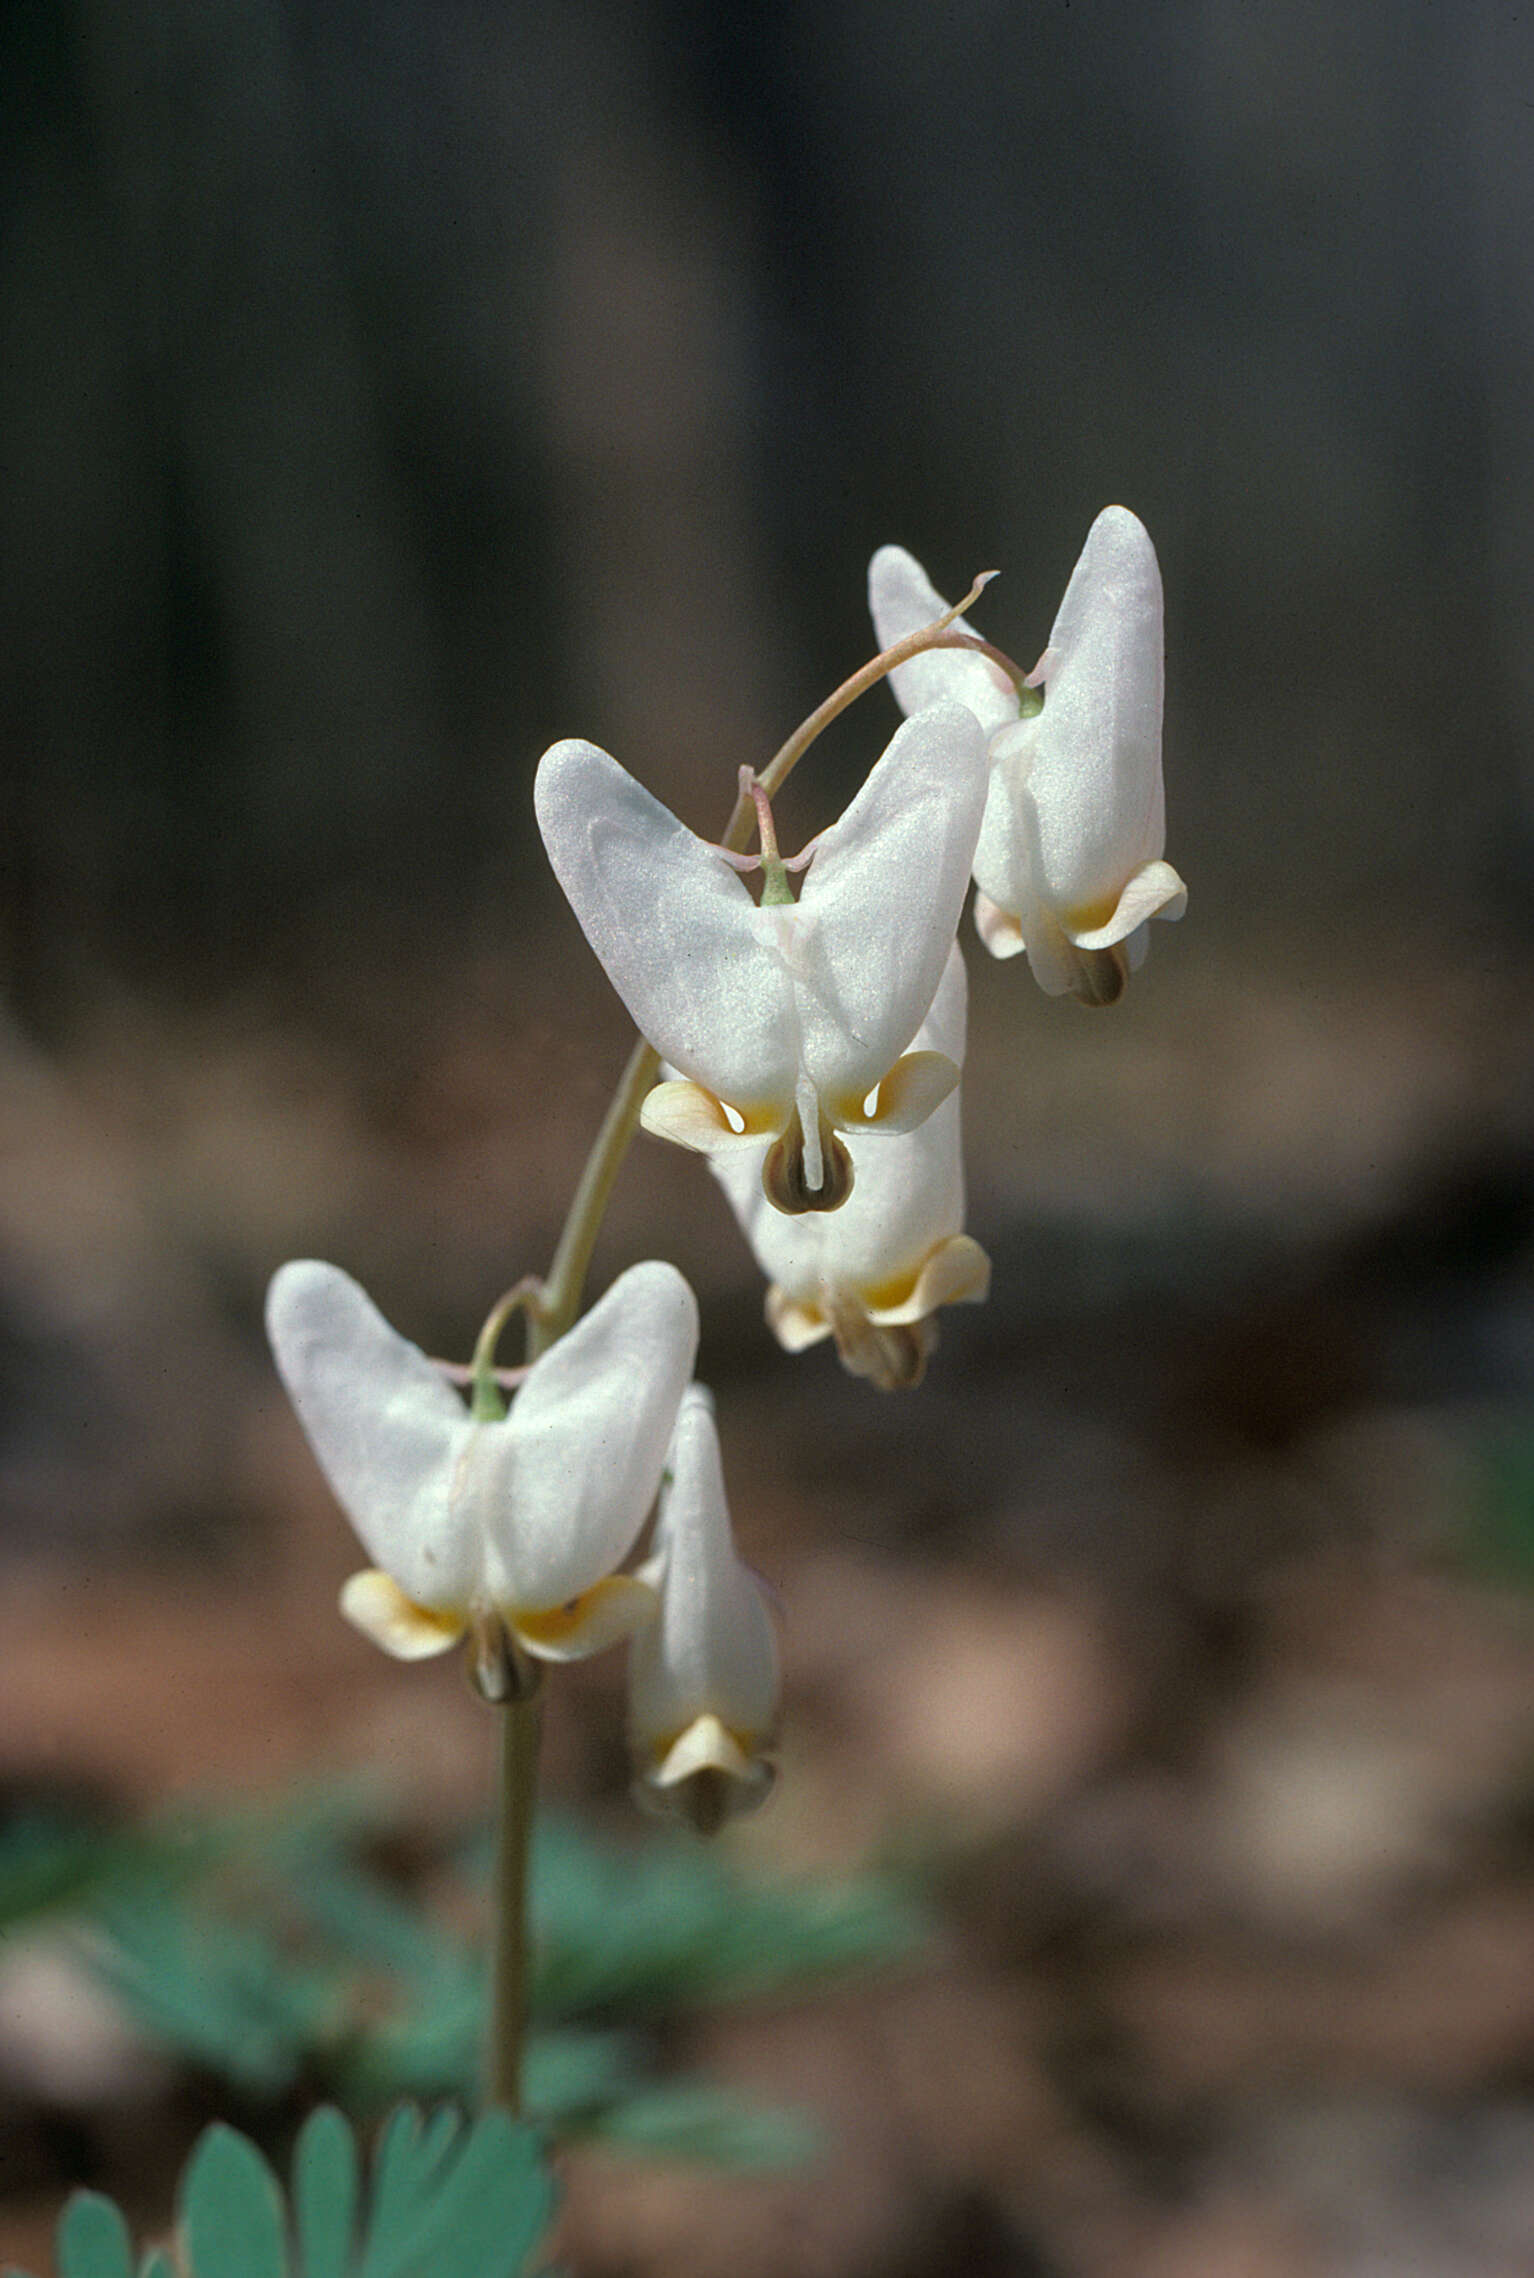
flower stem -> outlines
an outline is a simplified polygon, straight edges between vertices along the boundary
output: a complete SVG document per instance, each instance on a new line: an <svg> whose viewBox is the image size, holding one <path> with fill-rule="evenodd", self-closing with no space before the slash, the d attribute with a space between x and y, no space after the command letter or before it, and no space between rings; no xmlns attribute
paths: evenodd
<svg viewBox="0 0 1534 2278"><path fill-rule="evenodd" d="M536 1671L531 1686L498 1704L500 1757L492 1898L492 1963L489 2093L492 2102L519 2114L529 1970L528 1879L541 1716L541 1680ZM527 1360L535 1360L572 1326L579 1312L587 1269L613 1185L639 1122L640 1109L660 1067L659 1055L641 1036L636 1041L585 1164L544 1283L528 1280L509 1291L485 1325L470 1374L478 1413L497 1413L494 1348L504 1322L519 1305L527 1311ZM751 788L741 789L722 843L733 852L744 852L760 809L766 813L762 853L776 855L767 803L820 732L845 708L906 659L942 643L948 628L977 599L989 577L981 575L962 601L935 622L889 647L838 688L791 736Z"/></svg>
<svg viewBox="0 0 1534 2278"><path fill-rule="evenodd" d="M586 1271L613 1185L636 1128L643 1099L653 1084L660 1065L659 1054L641 1036L636 1042L592 1147L563 1228L538 1309L528 1314L528 1359L536 1358L572 1325L579 1311Z"/></svg>
<svg viewBox="0 0 1534 2278"><path fill-rule="evenodd" d="M528 1308L527 1357L534 1360L571 1327L580 1309L585 1276L612 1187L638 1124L641 1105L659 1070L659 1056L641 1036L636 1042L587 1160L538 1300ZM931 623L885 649L838 688L788 739L763 773L747 782L750 770L741 770L741 787L721 844L732 852L743 853L762 809L771 820L767 803L814 740L838 714L900 664L930 648L946 644L950 626L973 605L995 572L978 575L963 599Z"/></svg>
<svg viewBox="0 0 1534 2278"><path fill-rule="evenodd" d="M944 638L950 626L976 602L995 571L979 574L962 600L934 621L886 648L846 680L794 731L755 780L767 797L774 796L804 753L841 712L901 664L931 648L953 644ZM733 851L743 851L755 813L751 797L741 792L721 843Z"/></svg>
<svg viewBox="0 0 1534 2278"><path fill-rule="evenodd" d="M525 1695L508 1699L498 1710L499 1777L492 1894L491 2000L488 2091L490 2102L520 2116L522 2108L522 2060L527 2010L529 1937L528 1875L541 1721L541 1682Z"/></svg>

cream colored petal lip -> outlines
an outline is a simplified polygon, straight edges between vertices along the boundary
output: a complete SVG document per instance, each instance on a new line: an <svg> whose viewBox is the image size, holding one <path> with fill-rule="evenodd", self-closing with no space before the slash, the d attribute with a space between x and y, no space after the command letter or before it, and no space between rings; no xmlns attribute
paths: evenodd
<svg viewBox="0 0 1534 2278"><path fill-rule="evenodd" d="M640 1576L623 1574L607 1576L573 1602L538 1613L523 1610L503 1612L509 1629L530 1655L553 1662L566 1662L590 1657L629 1637L655 1616L656 1591Z"/></svg>
<svg viewBox="0 0 1534 2278"><path fill-rule="evenodd" d="M767 1324L785 1351L798 1352L826 1339L832 1334L832 1324L827 1315L816 1306L790 1297L775 1283L768 1286L764 1303Z"/></svg>
<svg viewBox="0 0 1534 2278"><path fill-rule="evenodd" d="M870 1307L870 1318L880 1325L894 1326L914 1322L950 1303L984 1301L989 1293L991 1269L988 1253L970 1236L959 1234L942 1243L926 1259L908 1298L894 1307Z"/></svg>
<svg viewBox="0 0 1534 2278"><path fill-rule="evenodd" d="M698 1717L678 1736L661 1761L647 1776L656 1788L672 1787L708 1769L723 1772L732 1778L750 1783L753 1779L752 1759L715 1714L707 1713Z"/></svg>
<svg viewBox="0 0 1534 2278"><path fill-rule="evenodd" d="M734 1128L722 1103L702 1087L681 1078L660 1082L646 1096L641 1106L640 1123L647 1132L704 1154L762 1145L762 1130L756 1117L744 1131ZM792 1104L790 1099L769 1109L763 1119L773 1136L786 1122Z"/></svg>
<svg viewBox="0 0 1534 2278"><path fill-rule="evenodd" d="M1063 929L1078 947L1089 950L1115 946L1154 916L1173 921L1182 918L1187 906L1187 888L1177 871L1166 860L1158 859L1141 865L1127 882L1110 917L1099 927L1078 929L1067 924Z"/></svg>
<svg viewBox="0 0 1534 2278"><path fill-rule="evenodd" d="M976 931L989 954L999 960L1011 958L1023 952L1026 946L1020 921L1014 914L1005 910L987 894L977 889L973 912Z"/></svg>
<svg viewBox="0 0 1534 2278"><path fill-rule="evenodd" d="M339 1603L343 1616L365 1636L394 1658L409 1661L436 1656L451 1648L464 1634L467 1624L463 1614L429 1610L410 1601L388 1574L373 1568L352 1575L342 1587Z"/></svg>
<svg viewBox="0 0 1534 2278"><path fill-rule="evenodd" d="M861 1103L854 1109L849 1102L841 1105L837 1120L843 1129L890 1137L905 1136L919 1128L958 1087L961 1070L949 1056L938 1051L922 1050L904 1053L878 1085L873 1114L864 1114Z"/></svg>

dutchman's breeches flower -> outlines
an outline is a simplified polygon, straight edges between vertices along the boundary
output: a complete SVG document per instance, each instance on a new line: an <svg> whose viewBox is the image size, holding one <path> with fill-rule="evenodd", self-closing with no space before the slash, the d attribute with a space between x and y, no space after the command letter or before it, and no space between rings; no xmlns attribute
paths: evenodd
<svg viewBox="0 0 1534 2278"><path fill-rule="evenodd" d="M695 1385L683 1397L657 1519L655 1553L640 1572L657 1594L657 1614L634 1636L630 1657L629 1727L638 1799L650 1809L687 1819L704 1834L763 1800L774 1780L772 1748L778 1714L779 1668L773 1629L760 1586L734 1549L711 1397Z"/></svg>
<svg viewBox="0 0 1534 2278"><path fill-rule="evenodd" d="M1186 886L1164 857L1165 829L1162 763L1163 609L1160 574L1150 537L1132 512L1114 505L1097 516L1067 588L1046 649L1022 694L987 656L961 647L935 649L898 668L890 678L903 709L929 702L940 692L972 705L989 738L991 784L974 863L977 929L991 954L1005 958L1025 950L1036 979L1049 995L1073 993L1088 1004L1114 1003L1146 953L1148 920L1180 918L1186 906ZM886 644L936 616L942 605L919 565L900 548L885 547L870 565L870 602L879 638ZM1043 688L1042 708L1029 708L1035 686Z"/></svg>
<svg viewBox="0 0 1534 2278"><path fill-rule="evenodd" d="M850 1142L857 1176L846 1207L829 1216L785 1217L765 1204L758 1169L759 1151L716 1155L711 1164L769 1281L766 1318L783 1347L795 1352L834 1334L844 1365L887 1391L919 1384L935 1336L934 1311L943 1304L986 1297L990 1270L985 1251L965 1233L959 1092L955 1090L916 1131L871 1145L856 1137ZM954 943L934 1003L914 1043L963 1063L967 988L962 953Z"/></svg>
<svg viewBox="0 0 1534 2278"><path fill-rule="evenodd" d="M268 1292L267 1322L277 1365L322 1469L376 1567L352 1577L342 1592L342 1611L373 1641L402 1660L431 1655L496 1621L526 1654L553 1661L584 1657L625 1636L653 1610L653 1596L643 1581L615 1572L636 1542L655 1496L699 1337L696 1301L679 1271L654 1260L630 1267L586 1316L534 1363L504 1419L477 1421L434 1363L387 1324L355 1281L332 1265L300 1260L281 1267Z"/></svg>
<svg viewBox="0 0 1534 2278"><path fill-rule="evenodd" d="M534 792L538 818L551 863L588 939L643 1035L679 1073L645 1100L644 1127L707 1153L769 1142L762 1174L769 1197L782 1210L836 1209L849 1191L848 1156L837 1134L912 1131L958 1083L958 1066L942 1053L907 1050L933 999L959 918L985 802L988 771L983 735L969 709L950 702L928 708L902 726L841 818L818 838L798 900L754 899L721 850L698 839L606 754L584 741L556 744L541 761Z"/></svg>

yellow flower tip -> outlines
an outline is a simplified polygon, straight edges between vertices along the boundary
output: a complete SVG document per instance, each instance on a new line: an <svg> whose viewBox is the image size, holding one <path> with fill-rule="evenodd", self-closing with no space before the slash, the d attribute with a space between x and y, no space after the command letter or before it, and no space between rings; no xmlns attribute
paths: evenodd
<svg viewBox="0 0 1534 2278"><path fill-rule="evenodd" d="M636 1793L644 1807L654 1813L683 1820L701 1834L714 1835L730 1819L760 1807L770 1792L777 1776L774 1762L759 1751L752 1735L736 1736L716 1714L704 1713L687 1726L636 1784Z"/></svg>
<svg viewBox="0 0 1534 2278"><path fill-rule="evenodd" d="M467 1615L457 1611L424 1608L407 1597L389 1575L375 1568L353 1574L342 1587L339 1599L341 1614L360 1632L392 1657L404 1660L425 1659L446 1651L459 1641L467 1626Z"/></svg>
<svg viewBox="0 0 1534 2278"><path fill-rule="evenodd" d="M946 1304L984 1301L989 1293L991 1268L987 1252L970 1236L957 1234L937 1245L925 1259L908 1292L886 1304L869 1301L869 1315L880 1327L914 1323Z"/></svg>
<svg viewBox="0 0 1534 2278"><path fill-rule="evenodd" d="M518 1644L535 1658L558 1662L587 1658L630 1636L655 1615L656 1595L650 1584L634 1575L616 1574L607 1577L565 1604L537 1612L519 1611L505 1614L507 1626Z"/></svg>
<svg viewBox="0 0 1534 2278"><path fill-rule="evenodd" d="M777 1283L769 1284L764 1303L767 1324L783 1349L791 1353L804 1350L833 1334L829 1316L816 1304L791 1298Z"/></svg>

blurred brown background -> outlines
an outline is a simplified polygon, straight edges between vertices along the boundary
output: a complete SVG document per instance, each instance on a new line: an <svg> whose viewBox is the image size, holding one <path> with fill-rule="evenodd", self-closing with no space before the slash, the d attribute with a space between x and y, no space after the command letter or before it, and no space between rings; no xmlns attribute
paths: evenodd
<svg viewBox="0 0 1534 2278"><path fill-rule="evenodd" d="M473 1808L487 1737L454 1674L384 1667L332 1614L353 1553L273 1385L258 1326L266 1277L295 1252L338 1258L421 1343L460 1355L503 1286L544 1261L627 1033L541 862L529 783L547 742L589 734L705 830L720 827L734 781L870 649L861 582L874 545L900 539L948 590L999 566L981 623L1031 662L1094 512L1120 498L1151 528L1168 588L1168 849L1192 895L1119 1010L1091 1019L972 953L971 1225L996 1259L991 1305L951 1321L924 1391L890 1400L767 1341L755 1273L698 1165L636 1149L596 1269L662 1249L696 1278L742 1541L784 1591L790 1695L782 1797L739 1846L777 1868L936 1849L952 1928L942 1959L901 1985L731 2023L705 2053L727 2077L821 2104L839 2132L834 2184L701 2182L588 2158L571 2171L568 2256L582 2272L1041 2273L1090 2278L1514 2278L1534 2264L1534 1335L1531 1042L1534 35L1517 8L1419 0L1353 18L1302 0L730 6L433 0L13 0L1 30L0 962L0 1778L17 1798L83 1788L121 1809L381 1759L423 1816ZM579 1675L553 1717L550 1785L622 1820L617 1669ZM828 820L894 724L875 696L816 751L784 818L794 841ZM100 2077L50 2077L0 1976L0 2096L67 2107L116 2143ZM24 2158L0 2203L0 2248L37 2259L62 2183Z"/></svg>

